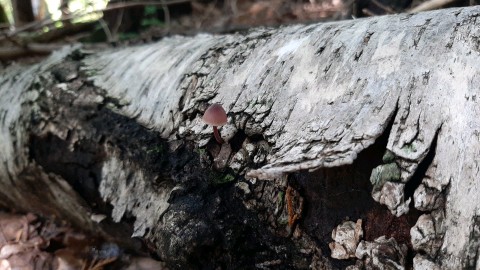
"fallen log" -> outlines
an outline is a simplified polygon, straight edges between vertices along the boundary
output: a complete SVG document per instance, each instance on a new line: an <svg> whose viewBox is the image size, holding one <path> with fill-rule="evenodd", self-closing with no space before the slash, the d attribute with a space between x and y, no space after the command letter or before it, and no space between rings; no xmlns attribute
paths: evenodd
<svg viewBox="0 0 480 270"><path fill-rule="evenodd" d="M480 248L480 204L477 157L479 149L478 91L480 83L480 48L479 7L472 7L320 24L287 26L276 29L255 29L247 33L167 38L157 43L99 52L88 52L80 46L65 48L38 65L26 67L12 66L3 71L0 83L0 202L3 206L54 215L87 230L123 240L126 247L135 245L124 235L142 238L145 244L172 268L258 267L328 269L347 266L353 262L329 259L332 230L346 220L363 220L364 238L355 251L356 267L363 266L426 269L478 268ZM211 129L200 118L211 103L221 103L228 113L228 124L219 130L227 143L220 145L214 140ZM379 260L378 250L390 250L389 255ZM98 224L93 217L100 214L109 217Z"/></svg>

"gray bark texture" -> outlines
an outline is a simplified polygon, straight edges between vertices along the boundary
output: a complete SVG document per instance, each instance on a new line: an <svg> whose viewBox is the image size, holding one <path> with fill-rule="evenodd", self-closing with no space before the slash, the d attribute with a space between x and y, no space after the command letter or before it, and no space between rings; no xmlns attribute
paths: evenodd
<svg viewBox="0 0 480 270"><path fill-rule="evenodd" d="M0 202L3 206L57 216L87 230L121 242L126 249L140 249L130 236L141 239L142 244L173 269L197 268L326 269L480 269L480 194L478 157L480 150L480 6L319 24L287 26L276 29L259 29L231 35L199 35L192 37L169 37L157 43L99 52L90 52L80 46L65 48L41 63L30 67L12 66L3 71L0 81ZM220 145L213 140L212 129L201 121L203 113L211 103L220 103L227 110L229 123L219 129L227 143ZM100 213L108 218L98 223L94 221Z"/></svg>

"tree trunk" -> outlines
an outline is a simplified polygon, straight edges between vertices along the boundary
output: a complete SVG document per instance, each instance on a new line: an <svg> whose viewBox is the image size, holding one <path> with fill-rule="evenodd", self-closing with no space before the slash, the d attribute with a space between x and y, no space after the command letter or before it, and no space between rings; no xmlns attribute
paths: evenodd
<svg viewBox="0 0 480 270"><path fill-rule="evenodd" d="M9 22L9 21L4 8L3 5L0 5L0 27L4 28L8 26Z"/></svg>
<svg viewBox="0 0 480 270"><path fill-rule="evenodd" d="M35 19L31 0L12 0L12 6L14 21L15 26L21 26L30 22L33 22Z"/></svg>
<svg viewBox="0 0 480 270"><path fill-rule="evenodd" d="M141 238L172 268L276 268L320 269L373 267L395 269L478 269L480 265L480 195L478 177L479 128L480 44L480 7L473 7L321 24L289 26L276 29L259 29L243 34L217 36L171 37L154 44L94 53L88 52L79 47L65 48L40 64L30 67L9 67L2 76L0 86L0 195L0 201L4 206L56 215L88 230L119 238L126 233ZM221 103L228 112L229 123L219 130L227 143L220 145L213 139L212 129L201 121L202 114L210 103ZM97 224L91 218L105 213L109 218ZM332 259L337 258L356 258L356 261Z"/></svg>

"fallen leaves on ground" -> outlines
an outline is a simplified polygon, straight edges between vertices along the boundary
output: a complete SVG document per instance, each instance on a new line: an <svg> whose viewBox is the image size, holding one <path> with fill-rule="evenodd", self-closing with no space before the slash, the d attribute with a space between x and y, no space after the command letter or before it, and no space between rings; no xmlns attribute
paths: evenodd
<svg viewBox="0 0 480 270"><path fill-rule="evenodd" d="M136 257L124 253L119 246L114 243L104 242L101 238L88 236L84 233L76 231L66 224L58 224L49 219L42 218L30 213L24 215L0 212L0 270L41 270L45 269L66 270L100 270L104 269L151 270L166 269L162 263L146 257Z"/></svg>

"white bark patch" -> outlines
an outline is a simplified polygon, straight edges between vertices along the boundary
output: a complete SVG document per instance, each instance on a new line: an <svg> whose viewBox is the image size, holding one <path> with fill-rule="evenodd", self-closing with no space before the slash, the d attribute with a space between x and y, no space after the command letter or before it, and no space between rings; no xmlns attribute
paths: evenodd
<svg viewBox="0 0 480 270"><path fill-rule="evenodd" d="M172 188L165 185L159 185L158 189L151 188L152 179L146 178L141 171L132 171L133 166L126 161L122 161L112 156L110 159L104 162L102 169L102 181L99 190L102 198L113 206L112 219L116 222L120 222L123 218L132 216L136 217L134 224L134 231L131 237L143 237L148 229L154 228L162 215L167 209L169 205L168 200Z"/></svg>
<svg viewBox="0 0 480 270"><path fill-rule="evenodd" d="M372 63L378 64L378 76L384 79L391 74L400 69L401 62L400 59L400 55L402 46L402 42L404 42L405 33L399 33L399 35L392 37L392 33L386 32L380 34L378 41L378 46L375 51L371 59Z"/></svg>
<svg viewBox="0 0 480 270"><path fill-rule="evenodd" d="M13 65L3 71L0 77L0 179L9 179L13 181L12 177L21 171L28 163L27 149L24 148L28 139L28 135L25 131L28 127L30 119L27 118L33 108L24 104L34 104L39 95L38 91L34 89L30 89L31 84L39 81L38 75L46 71L63 60L65 56L79 46L68 46L54 53L40 64L36 64L28 67L24 67ZM14 193L19 192L8 185L0 188L3 190L10 190L5 195L11 198L15 198ZM8 181L0 181L0 186L10 182Z"/></svg>
<svg viewBox="0 0 480 270"><path fill-rule="evenodd" d="M167 137L182 119L179 109L179 100L185 94L178 90L184 74L188 73L195 61L199 59L204 53L218 42L209 35L201 35L194 39L178 37L167 38L160 43L129 48L112 52L104 52L89 58L85 60L86 67L85 71L91 74L95 84L108 91L109 96L119 99L125 105L120 112L126 116L133 117L138 117L138 121L146 127L158 130L163 137Z"/></svg>
<svg viewBox="0 0 480 270"><path fill-rule="evenodd" d="M439 270L441 269L440 266L434 263L430 260L429 260L427 256L423 256L423 255L418 254L414 257L413 264L414 270Z"/></svg>
<svg viewBox="0 0 480 270"><path fill-rule="evenodd" d="M282 59L285 56L287 56L296 52L303 43L303 42L307 40L306 36L305 38L300 39L296 40L292 40L288 43L282 47L281 47L276 51L274 55L278 56L278 57L277 61Z"/></svg>

